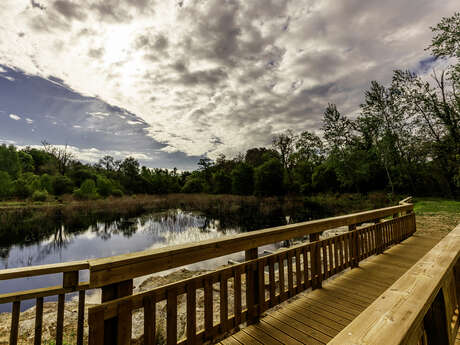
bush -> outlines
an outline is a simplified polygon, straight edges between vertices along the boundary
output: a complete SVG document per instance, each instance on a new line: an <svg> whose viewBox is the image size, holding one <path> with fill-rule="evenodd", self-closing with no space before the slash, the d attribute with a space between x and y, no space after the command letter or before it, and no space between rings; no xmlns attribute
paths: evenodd
<svg viewBox="0 0 460 345"><path fill-rule="evenodd" d="M34 201L38 201L43 202L47 200L48 196L48 192L45 190L37 190L33 192L32 196L32 200Z"/></svg>
<svg viewBox="0 0 460 345"><path fill-rule="evenodd" d="M12 187L13 185L13 195L17 197L22 198L24 199L29 197L32 193L32 191L26 180L21 177L19 178L13 182Z"/></svg>
<svg viewBox="0 0 460 345"><path fill-rule="evenodd" d="M97 199L99 196L97 192L95 181L91 179L86 179L82 184L80 188L75 190L73 194L78 199L84 200Z"/></svg>
<svg viewBox="0 0 460 345"><path fill-rule="evenodd" d="M283 184L284 174L282 165L278 159L272 159L255 169L255 193L258 195L272 196L273 195L280 195L284 193L284 188Z"/></svg>
<svg viewBox="0 0 460 345"><path fill-rule="evenodd" d="M60 195L72 192L74 187L73 183L67 176L59 175L54 178L53 185L54 192L56 195Z"/></svg>
<svg viewBox="0 0 460 345"><path fill-rule="evenodd" d="M254 172L253 168L249 165L245 163L241 163L236 167L233 170L231 174L232 180L232 191L234 194L245 195L252 195L254 188Z"/></svg>
<svg viewBox="0 0 460 345"><path fill-rule="evenodd" d="M0 198L5 198L10 196L12 191L12 181L10 176L7 172L3 171L0 171Z"/></svg>
<svg viewBox="0 0 460 345"><path fill-rule="evenodd" d="M106 197L112 194L113 186L112 182L107 178L103 176L98 176L97 179L97 191L101 196Z"/></svg>
<svg viewBox="0 0 460 345"><path fill-rule="evenodd" d="M203 182L205 182L201 179L196 177L191 177L189 178L188 178L184 186L182 187L181 192L186 193L200 193L204 190Z"/></svg>
<svg viewBox="0 0 460 345"><path fill-rule="evenodd" d="M119 197L121 197L125 194L120 190L122 189L114 189L112 192L112 196Z"/></svg>

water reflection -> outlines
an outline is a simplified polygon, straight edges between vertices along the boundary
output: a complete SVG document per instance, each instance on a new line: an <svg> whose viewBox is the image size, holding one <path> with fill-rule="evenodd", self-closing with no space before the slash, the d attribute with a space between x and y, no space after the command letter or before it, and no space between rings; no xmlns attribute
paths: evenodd
<svg viewBox="0 0 460 345"><path fill-rule="evenodd" d="M51 214L36 220L36 215L31 214L32 221L26 217L19 221L16 217L13 222L0 224L0 261L2 268L11 268L47 264L109 256L185 243L196 242L268 226L284 225L288 221L284 215L275 213L268 217L261 217L254 215L248 218L245 214L212 216L178 209L128 217L109 217L87 218L84 214L67 220L59 214ZM50 275L3 281L0 284L0 293L39 288L61 284L62 275ZM204 262L190 266L199 269L210 268L210 262ZM35 301L28 301L21 304L22 310L32 306ZM229 257L214 261L213 266L226 263ZM88 272L83 271L79 281L88 281ZM0 305L0 312L11 310L8 305ZM240 259L236 253L233 258Z"/></svg>

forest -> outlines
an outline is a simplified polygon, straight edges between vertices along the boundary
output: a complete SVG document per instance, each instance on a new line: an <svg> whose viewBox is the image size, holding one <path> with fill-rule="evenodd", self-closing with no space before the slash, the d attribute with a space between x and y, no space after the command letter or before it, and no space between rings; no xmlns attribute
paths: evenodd
<svg viewBox="0 0 460 345"><path fill-rule="evenodd" d="M444 18L433 29L433 38L429 49L433 61L442 61L445 68L433 71L428 79L411 71L394 70L389 86L373 80L364 92L363 102L356 116L344 116L334 104L329 104L324 111L321 130L297 132L291 129L273 136L271 146L252 148L232 158L221 155L214 160L205 157L199 160L196 171L181 171L146 167L130 156L121 161L107 155L94 164L81 162L65 147L52 145L44 141L41 148L0 145L0 200L22 199L44 201L69 193L76 199L83 200L135 194L204 193L267 196L294 195L309 195L319 193L367 193L373 191L384 191L390 194L401 193L423 196L439 196L455 198L460 196L460 57L460 13L455 13L452 17Z"/></svg>

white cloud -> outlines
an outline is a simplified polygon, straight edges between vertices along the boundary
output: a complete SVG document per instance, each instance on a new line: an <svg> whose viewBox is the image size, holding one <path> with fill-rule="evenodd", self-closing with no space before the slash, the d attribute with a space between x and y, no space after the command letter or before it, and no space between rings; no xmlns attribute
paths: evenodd
<svg viewBox="0 0 460 345"><path fill-rule="evenodd" d="M21 117L15 114L9 114L9 117L14 120L16 121L21 120Z"/></svg>
<svg viewBox="0 0 460 345"><path fill-rule="evenodd" d="M428 26L437 24L442 16L450 16L459 8L456 0L410 1L390 0L384 1L282 0L184 1L181 7L176 1L119 0L106 7L95 1L40 0L40 7L31 7L28 1L2 0L0 6L2 25L0 29L0 64L21 69L31 74L62 79L64 83L84 95L97 96L111 104L126 109L140 117L150 126L145 131L156 140L167 144L163 151L180 150L192 155L207 153L212 157L219 153L233 154L253 146L269 144L272 134L286 128L301 130L319 128L323 110L329 101L336 103L342 112L351 114L357 110L370 80L389 81L394 68L414 68L429 54L423 49L429 44L432 34ZM106 117L108 113L95 111L90 113L96 119ZM127 124L136 125L131 119Z"/></svg>
<svg viewBox="0 0 460 345"><path fill-rule="evenodd" d="M13 78L14 77L0 75L0 77L1 77L8 80L12 82L16 80Z"/></svg>
<svg viewBox="0 0 460 345"><path fill-rule="evenodd" d="M35 121L29 118L26 118L25 121L29 124L33 124L34 122Z"/></svg>

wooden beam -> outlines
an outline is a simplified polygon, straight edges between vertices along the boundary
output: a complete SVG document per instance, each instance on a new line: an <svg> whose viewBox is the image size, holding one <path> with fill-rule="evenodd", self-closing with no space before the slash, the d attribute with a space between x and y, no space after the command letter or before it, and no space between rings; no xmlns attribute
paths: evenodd
<svg viewBox="0 0 460 345"><path fill-rule="evenodd" d="M249 250L260 246L319 232L329 229L363 222L378 218L382 218L392 215L396 212L402 212L414 209L412 204L401 205L347 215L300 223L245 233L234 236L181 245L105 258L89 260L91 289L109 284L153 273L241 251Z"/></svg>

